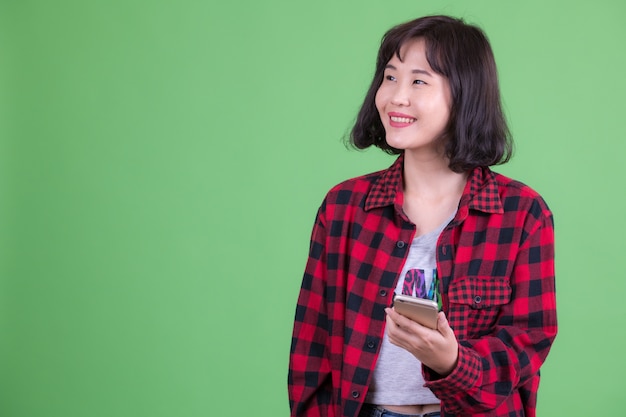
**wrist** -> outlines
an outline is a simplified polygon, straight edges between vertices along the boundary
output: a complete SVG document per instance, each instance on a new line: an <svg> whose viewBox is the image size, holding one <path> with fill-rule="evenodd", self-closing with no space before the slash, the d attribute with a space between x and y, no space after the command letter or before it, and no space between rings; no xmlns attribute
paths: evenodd
<svg viewBox="0 0 626 417"><path fill-rule="evenodd" d="M456 349L452 355L450 355L449 359L435 367L430 368L442 377L446 377L452 373L456 367L458 363L458 344Z"/></svg>

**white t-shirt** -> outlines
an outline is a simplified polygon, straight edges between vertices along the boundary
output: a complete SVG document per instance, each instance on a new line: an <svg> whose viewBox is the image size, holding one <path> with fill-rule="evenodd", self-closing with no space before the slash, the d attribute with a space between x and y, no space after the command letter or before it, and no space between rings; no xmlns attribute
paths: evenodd
<svg viewBox="0 0 626 417"><path fill-rule="evenodd" d="M365 401L366 403L382 405L410 405L435 404L440 402L428 388L424 387L421 362L406 350L390 343L386 330L380 352L374 371L373 377ZM411 244L407 259L399 277L395 292L399 294L407 294L436 300L436 244L441 232L453 217L452 215L447 221L431 232L414 238Z"/></svg>

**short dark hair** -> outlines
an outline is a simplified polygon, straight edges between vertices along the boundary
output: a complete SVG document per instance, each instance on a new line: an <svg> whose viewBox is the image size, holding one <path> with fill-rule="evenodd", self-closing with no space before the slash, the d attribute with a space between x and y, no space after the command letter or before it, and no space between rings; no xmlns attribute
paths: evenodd
<svg viewBox="0 0 626 417"><path fill-rule="evenodd" d="M385 139L385 131L375 104L375 96L382 82L385 67L394 54L400 59L400 49L406 42L416 38L424 38L426 46L426 57L432 69L448 79L452 98L450 118L446 132L446 154L450 161L449 166L455 172L468 171L478 166L489 166L507 162L512 155L513 143L502 109L495 59L487 37L480 28L467 24L462 20L447 16L427 16L393 27L383 36L377 59L375 74L350 135L350 143L360 150L373 145L390 154L399 154L404 151L389 146Z"/></svg>

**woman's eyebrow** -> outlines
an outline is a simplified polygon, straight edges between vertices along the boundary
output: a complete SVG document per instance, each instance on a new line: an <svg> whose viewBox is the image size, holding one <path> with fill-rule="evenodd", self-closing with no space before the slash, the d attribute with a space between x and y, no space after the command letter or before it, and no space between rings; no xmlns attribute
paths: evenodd
<svg viewBox="0 0 626 417"><path fill-rule="evenodd" d="M433 77L432 76L432 74L428 71L420 69L413 69L411 72L415 74L422 74Z"/></svg>
<svg viewBox="0 0 626 417"><path fill-rule="evenodd" d="M433 77L432 76L432 75L429 71L421 69L413 69L411 72L414 74L422 74ZM398 69L394 66L390 64L385 65L385 69L397 70Z"/></svg>

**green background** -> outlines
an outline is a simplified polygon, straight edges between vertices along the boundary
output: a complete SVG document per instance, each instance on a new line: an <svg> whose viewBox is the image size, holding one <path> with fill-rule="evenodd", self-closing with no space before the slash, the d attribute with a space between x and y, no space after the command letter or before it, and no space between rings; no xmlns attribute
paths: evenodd
<svg viewBox="0 0 626 417"><path fill-rule="evenodd" d="M626 283L618 263L623 262L624 219L626 56L626 3L620 0L576 1L292 1L98 0L86 1L0 0L0 411L1 417L287 415L286 373L293 315L315 212L326 191L340 180L389 166L394 159L375 150L360 152L347 150L342 143L370 81L380 36L392 25L429 13L453 14L483 27L492 41L500 73L503 101L518 148L513 161L497 170L531 185L543 195L555 213L557 237L557 280L560 333L544 368L539 398L539 416L621 415L624 409Z"/></svg>

